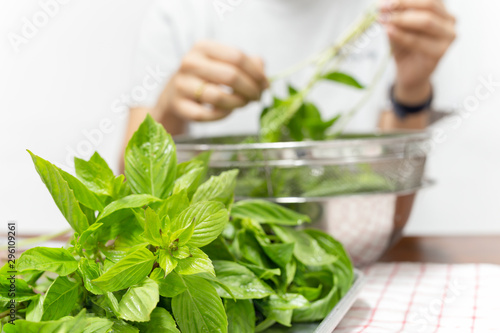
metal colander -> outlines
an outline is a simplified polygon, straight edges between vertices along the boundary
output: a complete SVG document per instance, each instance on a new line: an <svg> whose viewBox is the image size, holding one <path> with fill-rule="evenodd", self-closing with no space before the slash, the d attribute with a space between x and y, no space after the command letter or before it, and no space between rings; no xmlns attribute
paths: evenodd
<svg viewBox="0 0 500 333"><path fill-rule="evenodd" d="M382 135L348 135L336 140L324 141L266 143L254 143L254 138L242 137L221 137L194 139L184 138L176 140L179 161L186 161L205 151L212 151L209 174L216 175L224 171L236 168L240 170L235 197L298 198L309 198L326 197L364 193L382 193L406 191L419 187L422 183L427 152L426 145L430 134L419 132L413 133Z"/></svg>

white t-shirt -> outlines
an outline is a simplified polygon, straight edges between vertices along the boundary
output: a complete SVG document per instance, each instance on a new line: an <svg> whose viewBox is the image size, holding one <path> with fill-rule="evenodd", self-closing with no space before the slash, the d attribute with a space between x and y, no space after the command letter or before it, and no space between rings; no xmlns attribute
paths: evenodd
<svg viewBox="0 0 500 333"><path fill-rule="evenodd" d="M150 91L136 103L142 106L154 106L161 91L171 75L176 71L182 58L191 48L195 42L201 39L210 39L236 47L248 54L262 57L265 62L267 75L271 76L314 55L334 43L371 4L374 0L155 0L146 18L137 47L137 55L133 70L134 81L139 85L147 74L147 68L157 68L166 73L164 84ZM352 75L365 84L369 84L374 74L388 52L388 48L385 33L380 26L374 26L354 47L354 52L342 66L342 71ZM208 123L190 123L190 135L199 136L256 133L258 129L258 118L264 103L252 103L220 121ZM325 119L350 109L361 97L363 92L329 82L321 82L312 92L308 99L318 105ZM386 74L367 104L350 123L348 129L352 131L371 131L375 129L380 111L386 104L390 75ZM289 78L274 83L273 90L279 94L285 94L287 82L299 88L304 86L311 75L313 68L300 71Z"/></svg>

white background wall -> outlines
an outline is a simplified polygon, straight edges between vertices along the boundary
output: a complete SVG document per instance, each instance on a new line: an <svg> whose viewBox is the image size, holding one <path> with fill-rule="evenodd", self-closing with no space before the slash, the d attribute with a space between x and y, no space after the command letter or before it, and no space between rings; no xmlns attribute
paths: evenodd
<svg viewBox="0 0 500 333"><path fill-rule="evenodd" d="M123 99L132 89L128 75L136 36L142 16L149 2L142 0L59 0L60 7L42 28L15 51L8 38L10 33L20 34L26 17L30 21L41 11L40 2L32 0L0 0L0 221L17 220L19 231L28 233L56 231L66 228L66 224L32 166L26 148L66 169L71 170L71 160L77 150L85 157L96 149L116 168L125 124L125 113L115 112ZM428 175L438 180L438 185L421 193L407 232L411 234L477 234L500 233L500 111L500 86L470 112L464 112L453 121L437 126L436 146L429 162ZM454 0L448 6L458 17L459 38L439 70L436 95L438 106L457 107L465 101L471 102L481 81L490 77L500 83L500 42L498 38L500 2L488 0ZM104 120L109 130L101 135L96 135L96 130Z"/></svg>

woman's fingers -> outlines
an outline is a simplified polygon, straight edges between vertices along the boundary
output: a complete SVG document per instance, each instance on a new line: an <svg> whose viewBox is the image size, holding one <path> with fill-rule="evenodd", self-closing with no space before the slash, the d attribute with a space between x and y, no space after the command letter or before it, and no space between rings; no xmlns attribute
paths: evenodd
<svg viewBox="0 0 500 333"><path fill-rule="evenodd" d="M427 36L412 32L393 26L388 26L387 31L390 39L393 44L406 50L418 51L430 57L437 59L441 58L449 47L449 43L443 40L431 38Z"/></svg>
<svg viewBox="0 0 500 333"><path fill-rule="evenodd" d="M247 101L238 95L228 93L221 87L217 85L205 82L200 78L190 75L181 75L176 78L177 88L182 96L183 96L194 101L198 100L201 104L211 104L217 109L228 110L232 110L246 105ZM202 87L203 89L200 96L196 96L196 91Z"/></svg>
<svg viewBox="0 0 500 333"><path fill-rule="evenodd" d="M224 118L230 114L231 110L212 109L207 107L192 100L187 98L178 98L174 103L174 107L177 114L185 119L189 119L193 121L203 122L214 121Z"/></svg>
<svg viewBox="0 0 500 333"><path fill-rule="evenodd" d="M173 110L182 118L197 121L214 121L225 117L233 110L243 106L251 101L260 99L261 94L268 86L263 64L260 59L247 56L237 49L210 41L203 41L197 43L183 59L179 70L171 81L171 95L169 96Z"/></svg>
<svg viewBox="0 0 500 333"><path fill-rule="evenodd" d="M399 28L423 34L426 34L433 37L443 37L451 40L455 38L455 31L453 22L428 11L416 10L412 10L410 11L396 12L387 17L386 21L383 23L391 24Z"/></svg>
<svg viewBox="0 0 500 333"><path fill-rule="evenodd" d="M241 51L232 47L212 41L200 41L195 45L195 49L206 55L208 58L232 65L243 72L251 78L263 89L267 88L268 82L262 67L258 66L252 59Z"/></svg>
<svg viewBox="0 0 500 333"><path fill-rule="evenodd" d="M182 67L182 72L197 76L204 80L211 83L224 85L232 88L235 93L243 97L249 101L260 99L262 89L259 84L244 72L231 64L220 62L197 54L186 57Z"/></svg>
<svg viewBox="0 0 500 333"><path fill-rule="evenodd" d="M382 1L380 8L382 12L389 12L402 11L412 9L417 10L421 10L433 12L439 15L444 18L452 18L453 16L449 14L444 4L441 0L390 0L388 1Z"/></svg>
<svg viewBox="0 0 500 333"><path fill-rule="evenodd" d="M388 34L392 44L396 48L408 51L417 51L425 55L438 59L445 53L451 43L455 38L455 20L453 16L449 14L446 8L441 0L394 0L390 1L384 1L381 6L382 13L381 18L382 23L386 25Z"/></svg>

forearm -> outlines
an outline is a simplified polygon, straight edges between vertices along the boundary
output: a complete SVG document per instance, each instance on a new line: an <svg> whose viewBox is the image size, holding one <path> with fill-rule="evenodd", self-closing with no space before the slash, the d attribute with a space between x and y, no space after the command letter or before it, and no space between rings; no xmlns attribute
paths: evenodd
<svg viewBox="0 0 500 333"><path fill-rule="evenodd" d="M406 119L401 119L395 114L393 110L387 110L382 113L380 118L379 125L379 129L384 132L389 132L397 130L421 130L425 129L428 125L430 116L428 111L423 112L415 115L411 115L405 118Z"/></svg>

